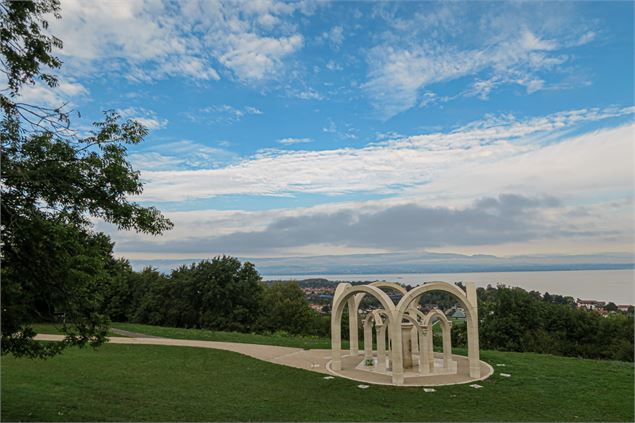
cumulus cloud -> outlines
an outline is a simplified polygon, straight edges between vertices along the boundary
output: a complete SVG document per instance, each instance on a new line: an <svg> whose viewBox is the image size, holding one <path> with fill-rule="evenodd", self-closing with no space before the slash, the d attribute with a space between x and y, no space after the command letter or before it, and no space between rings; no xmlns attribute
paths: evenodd
<svg viewBox="0 0 635 423"><path fill-rule="evenodd" d="M284 59L303 47L303 37L284 21L297 13L312 13L304 4L272 1L255 2L191 1L180 3L138 0L101 2L88 2L76 0L63 0L61 6L62 20L51 19L51 31L64 41L64 49L60 52L64 57L66 71L83 75L111 71L120 72L132 81L148 81L173 76L178 76L201 80L220 80L219 69L226 69L231 76L248 82L274 77L284 66Z"/></svg>
<svg viewBox="0 0 635 423"><path fill-rule="evenodd" d="M335 50L339 50L344 40L344 30L342 26L334 26L329 30L322 33L318 38L319 43L327 42L331 47L331 48Z"/></svg>
<svg viewBox="0 0 635 423"><path fill-rule="evenodd" d="M156 112L142 107L129 107L118 111L120 115L124 118L128 118L137 121L148 129L153 130L162 129L166 127L168 123L167 119L158 117Z"/></svg>
<svg viewBox="0 0 635 423"><path fill-rule="evenodd" d="M89 95L89 90L82 84L74 80L61 78L55 88L52 88L47 85L40 82L33 84L26 84L21 89L19 97L20 101L29 104L51 108L58 108L66 105L67 108L72 107L76 100Z"/></svg>

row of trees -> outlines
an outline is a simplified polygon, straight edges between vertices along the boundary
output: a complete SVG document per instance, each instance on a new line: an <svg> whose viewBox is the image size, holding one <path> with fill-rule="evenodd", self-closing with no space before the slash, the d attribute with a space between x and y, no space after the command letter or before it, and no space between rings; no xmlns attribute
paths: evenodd
<svg viewBox="0 0 635 423"><path fill-rule="evenodd" d="M263 283L260 276L252 264L248 262L242 263L236 258L224 256L178 268L167 275L150 268L135 273L124 260L118 262L119 270L106 289L103 313L115 321L126 321L165 326L247 332L271 332L282 331L292 334L328 336L328 320L311 309L302 291L296 282L281 282L268 285Z"/></svg>
<svg viewBox="0 0 635 423"><path fill-rule="evenodd" d="M123 260L119 262L120 269L109 286L105 297L103 314L117 321L127 321L157 325L249 332L270 332L283 331L291 334L329 336L330 316L318 314L311 309L301 288L294 282L262 283L259 274L251 263L243 263L232 257L217 257L212 260L181 267L166 275L150 269L135 273ZM503 286L478 289L481 348L509 351L546 353L569 356L633 361L633 316L620 313L604 317L594 312L576 308L572 298L555 295L542 295L538 292ZM446 304L448 308L456 303L447 293L431 293L421 299L422 303ZM459 347L466 342L465 325L456 324L453 333L453 343ZM346 328L348 324L346 318L343 324Z"/></svg>
<svg viewBox="0 0 635 423"><path fill-rule="evenodd" d="M576 308L572 298L555 295L543 295L534 291L528 292L523 289L503 286L490 287L477 289L479 304L479 328L481 348L508 351L533 352L590 358L633 361L634 349L634 319L632 314L618 313L609 315L605 317L596 312ZM464 345L466 340L465 327L457 325L453 330L453 341L458 345Z"/></svg>

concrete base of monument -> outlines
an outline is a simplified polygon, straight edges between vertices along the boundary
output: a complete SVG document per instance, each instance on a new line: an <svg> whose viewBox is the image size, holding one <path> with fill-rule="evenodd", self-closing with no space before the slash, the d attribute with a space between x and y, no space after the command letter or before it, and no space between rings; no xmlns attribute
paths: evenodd
<svg viewBox="0 0 635 423"><path fill-rule="evenodd" d="M405 369L403 386L438 386L471 383L485 379L492 375L495 370L487 363L480 360L481 378L470 378L468 357L453 355L448 368L443 368L443 353L435 353L434 369L431 373L424 375L420 373L417 365L410 369ZM330 360L326 365L326 369L334 375L365 383L384 385L394 385L392 381L392 373L388 361L384 367L379 366L375 358L372 366L367 364L363 354L342 356L342 370L336 371L332 369Z"/></svg>

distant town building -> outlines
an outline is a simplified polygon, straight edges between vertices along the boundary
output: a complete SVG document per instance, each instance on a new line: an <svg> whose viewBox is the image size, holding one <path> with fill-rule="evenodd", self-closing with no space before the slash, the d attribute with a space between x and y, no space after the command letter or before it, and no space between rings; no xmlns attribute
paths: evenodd
<svg viewBox="0 0 635 423"><path fill-rule="evenodd" d="M322 313L324 305L319 304L315 304L311 303L313 304L309 304L310 308L319 313Z"/></svg>
<svg viewBox="0 0 635 423"><path fill-rule="evenodd" d="M452 307L445 312L446 316L454 320L464 320L466 319L466 315L464 309L460 307Z"/></svg>
<svg viewBox="0 0 635 423"><path fill-rule="evenodd" d="M619 311L624 312L628 312L629 308L633 306L631 305L617 305L618 312Z"/></svg>
<svg viewBox="0 0 635 423"><path fill-rule="evenodd" d="M588 300L582 300L578 298L576 302L576 307L581 308L585 308L589 310L596 310L603 309L606 303L604 301Z"/></svg>

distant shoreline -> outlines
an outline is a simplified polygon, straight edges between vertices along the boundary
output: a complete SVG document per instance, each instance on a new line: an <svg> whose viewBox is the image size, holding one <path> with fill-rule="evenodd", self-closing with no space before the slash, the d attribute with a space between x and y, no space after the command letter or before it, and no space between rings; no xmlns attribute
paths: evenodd
<svg viewBox="0 0 635 423"><path fill-rule="evenodd" d="M522 267L514 267L506 268L502 267L480 268L446 269L427 269L407 271L398 269L392 270L359 271L353 272L347 271L305 272L300 273L296 272L280 272L269 274L272 276L293 276L300 275L304 276L317 275L384 275L403 274L407 275L422 274L449 274L472 273L503 273L526 272L552 272L556 271L560 272L577 271L626 270L635 270L635 263L630 264L603 264L581 265L578 264L569 266L565 265L541 265ZM270 277L270 275L262 274L263 279Z"/></svg>
<svg viewBox="0 0 635 423"><path fill-rule="evenodd" d="M633 267L617 269L593 269L526 271L464 272L374 273L342 274L327 274L263 275L263 279L267 281L276 280L284 280L325 279L335 282L358 282L381 280L386 280L414 286L433 280L442 280L448 282L474 282L478 287L494 286L501 284L514 287L519 287L528 291L534 290L539 292L569 296L576 298L612 302L619 304L635 304L635 271Z"/></svg>

